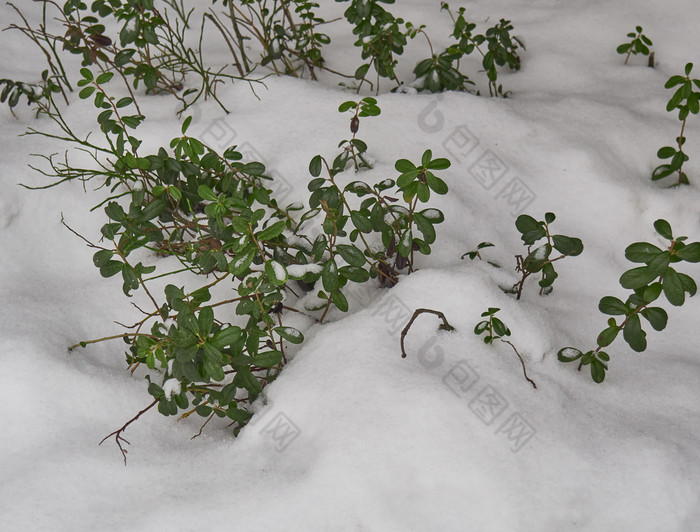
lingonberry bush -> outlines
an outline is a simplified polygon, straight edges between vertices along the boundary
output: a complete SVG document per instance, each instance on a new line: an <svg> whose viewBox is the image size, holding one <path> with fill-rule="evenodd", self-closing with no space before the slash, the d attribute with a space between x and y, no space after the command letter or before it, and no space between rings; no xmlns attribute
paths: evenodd
<svg viewBox="0 0 700 532"><path fill-rule="evenodd" d="M627 37L631 39L629 42L619 45L616 50L618 54L625 55L625 60L624 64L628 64L630 56L640 54L646 56L650 56L651 52L649 47L651 47L653 43L647 36L643 34L643 28L640 26L635 26L635 32L627 33Z"/></svg>
<svg viewBox="0 0 700 532"><path fill-rule="evenodd" d="M647 348L646 332L642 328L642 317L648 322L654 330L661 331L666 327L668 318L666 311L662 307L652 305L662 294L672 306L682 306L686 300L686 295L693 296L697 291L697 286L694 280L688 275L678 271L670 265L684 262L695 263L700 262L700 242L686 243L687 237L683 236L674 237L669 222L659 218L654 224L655 231L669 243L664 250L648 242L633 243L626 248L625 255L630 262L645 264L628 270L619 279L621 287L632 291L624 301L613 296L605 296L600 300L599 309L602 313L613 316L620 316L621 323L614 317L608 319L607 327L598 335L596 348L585 352L573 347L565 347L558 352L558 359L563 362L579 361L578 370L584 365L590 366L591 377L596 383L604 381L610 358L608 353L604 351L622 331L623 338L634 351L641 352Z"/></svg>
<svg viewBox="0 0 700 532"><path fill-rule="evenodd" d="M554 280L559 276L554 267L554 263L569 256L577 256L583 252L583 244L580 239L559 234L551 234L550 225L556 218L555 213L547 212L544 221L539 221L528 215L520 215L516 220L515 224L527 249L527 255L516 255L516 270L522 277L508 292L517 294L517 299L521 298L526 279L532 274L541 273L540 283L540 295L546 295L552 292ZM532 250L532 245L542 240L545 241ZM554 250L561 254L557 256L553 255Z"/></svg>
<svg viewBox="0 0 700 532"><path fill-rule="evenodd" d="M534 388L537 388L536 384L527 374L524 360L513 343L505 338L511 336L511 331L500 318L495 315L501 310L495 307L490 307L480 316L487 319L478 322L474 329L474 333L478 336L485 334L483 338L485 344L493 344L496 339L503 343L507 344L513 349L521 364L523 371L524 378L531 383Z"/></svg>
<svg viewBox="0 0 700 532"><path fill-rule="evenodd" d="M658 150L657 156L661 159L670 159L670 162L660 165L653 171L652 180L659 180L676 173L678 179L676 185L689 184L689 180L683 169L683 165L690 157L682 150L686 141L685 130L687 120L691 114L697 115L700 111L700 91L693 88L700 89L700 79L691 79L690 74L693 67L693 63L687 63L685 67L685 76L674 75L664 84L667 89L678 87L669 101L666 108L670 112L678 110L678 118L681 122L681 129L675 146L665 146Z"/></svg>
<svg viewBox="0 0 700 532"><path fill-rule="evenodd" d="M106 217L99 244L83 238L95 252L93 262L104 278L119 277L126 297L142 291L151 308L139 306L142 317L121 334L80 342L74 348L109 339L122 339L127 345L126 360L129 370L145 367L151 403L112 435L126 458L124 430L150 408L182 418L195 414L205 417L205 424L215 417L228 419L236 432L251 418L251 403L285 366L289 346L303 342L303 332L289 323L290 316L302 314L322 324L332 307L344 312L350 308L345 292L348 284L378 279L381 285L394 286L402 274L415 270L415 253L429 254L436 237L435 226L445 219L439 209L418 207L429 202L431 193L446 194L448 185L434 173L448 168L450 163L426 150L417 164L401 158L396 164L399 175L374 184L356 180L341 189L335 181L355 155L357 161L367 148L355 138L340 144L352 146L329 165L321 155L311 158L309 209L300 214L301 205L279 206L267 184L266 167L258 161L245 161L234 145L220 152L187 133L192 117L185 118L180 131L167 145L145 154L137 130L145 120L130 96L115 98L109 93L115 72L97 72L83 66L78 83L80 99L92 102L101 138L77 137L50 96L36 105L61 128L60 135L30 129L31 134L43 134L75 146L93 156L93 167L73 167L68 156L62 161L44 156L49 168L41 171L54 179L52 185L75 179L102 181L109 194L100 204ZM360 117L381 114L375 99L343 103L340 110L352 111L351 131L357 132ZM302 308L295 308L298 289L315 290L315 299ZM236 295L223 300L215 296L223 285L229 285ZM174 281L158 292L153 283L171 275Z"/></svg>
<svg viewBox="0 0 700 532"><path fill-rule="evenodd" d="M94 184L104 194L97 206L105 213L99 243L79 235L94 252L93 263L104 278L118 277L125 297L140 295L139 318L120 333L76 343L72 348L120 338L125 344L128 370L143 369L151 402L111 435L126 459L124 430L152 408L167 416L203 416L203 427L216 418L228 421L236 434L252 416L251 405L267 385L278 377L311 322L324 323L330 311L349 311L348 288L354 283L370 282L390 288L417 269L420 255L430 255L445 214L431 205L432 197L449 193L440 172L450 169L450 161L426 149L395 161L393 174L373 183L361 173L372 166L367 144L357 137L362 120L382 114L376 98L342 101L337 110L349 116L351 137L339 141L340 153L327 158L319 154L309 158L308 204L279 205L263 163L246 159L235 144L219 150L188 134L192 119L186 116L167 144L147 151L138 132L145 120L138 99L163 92L181 101L180 114L199 99L213 98L228 112L216 95L217 84L235 79L251 80L256 69L315 79L318 70L327 70L321 50L331 41L323 31L318 3L300 0L222 0L224 13L209 11L202 16L197 50L183 44L194 14L181 2L163 1L170 10L160 10L152 0L110 0L43 2L43 26L33 29L17 8L22 23L12 25L42 50L49 64L36 85L0 79L0 99L14 109L23 97L58 128L50 133L30 127L27 134L43 135L81 151L82 165L74 163L68 148L64 157L40 156L45 164L37 169L52 180L44 189L72 179ZM479 35L461 8L454 18L456 44L436 56L424 26L413 26L379 6L393 0L352 1L345 15L355 27L364 62L355 73L358 92L371 69L400 85L395 68L408 38L424 35L431 49L431 59L419 63L415 71L424 90L463 90L471 82L459 72L459 60L477 51L493 96L506 96L498 80L498 67L520 68L517 51L523 44L509 33L514 29L505 18ZM628 247L629 259L646 264L622 276L621 285L634 291L625 304L611 297L601 299L601 311L626 317L601 333L598 349L584 354L572 347L560 351L559 359L590 364L594 380L602 381L609 356L600 349L610 344L620 331L634 349L647 347L639 322L639 314L660 330L666 325L665 311L648 305L662 294L675 306L697 290L692 279L668 266L674 261L700 262L700 243L686 244L661 219L654 227L672 243L666 251L645 243ZM553 262L582 253L582 241L549 231L555 215L546 212L544 222L523 214L515 222L528 253L516 256L520 280L510 291L520 297L527 277L540 273L540 294L548 293L557 275ZM677 108L683 124L670 169L684 176L674 162L688 160L682 152L685 119L699 107L688 65L685 77L672 77L667 86L681 85L669 104L669 110ZM205 65L200 42L207 20L223 35L234 58L234 73ZM60 95L67 104L75 82L79 98L93 107L95 132L80 136L68 122L56 100ZM529 382L523 361L494 307L485 312L475 330L489 344L499 339L514 348ZM72 54L81 62L78 73L65 69L62 55ZM402 334L402 339L418 313L427 312L443 317L443 329L452 330L441 312L418 309ZM475 259L491 243L483 242L465 256ZM60 33L49 32L52 19L63 27ZM354 177L343 187L338 182L352 171ZM253 37L259 45L255 53L247 44Z"/></svg>

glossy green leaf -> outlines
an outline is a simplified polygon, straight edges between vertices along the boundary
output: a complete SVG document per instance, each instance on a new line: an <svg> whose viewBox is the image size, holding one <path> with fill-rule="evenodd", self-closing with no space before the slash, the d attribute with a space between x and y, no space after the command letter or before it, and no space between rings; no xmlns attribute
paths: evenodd
<svg viewBox="0 0 700 532"><path fill-rule="evenodd" d="M600 299L598 308L602 313L610 315L626 315L628 311L627 307L620 299L610 296L606 296Z"/></svg>
<svg viewBox="0 0 700 532"><path fill-rule="evenodd" d="M662 282L664 294L670 303L675 306L681 306L685 300L685 293L682 282L677 272L671 268L668 268L665 273Z"/></svg>
<svg viewBox="0 0 700 532"><path fill-rule="evenodd" d="M557 354L558 360L562 362L572 362L577 360L582 357L583 353L579 350L575 348L571 347L566 347L559 350Z"/></svg>
<svg viewBox="0 0 700 532"><path fill-rule="evenodd" d="M658 234L665 238L669 240L673 240L672 231L670 224L665 220L659 219L654 222L654 227Z"/></svg>
<svg viewBox="0 0 700 532"><path fill-rule="evenodd" d="M658 276L649 272L649 269L645 266L640 267L629 270L622 274L619 280L620 283L623 288L632 289L637 289L645 286L656 279Z"/></svg>
<svg viewBox="0 0 700 532"><path fill-rule="evenodd" d="M660 331L666 327L668 319L668 315L664 309L657 307L649 307L641 311L642 316L646 318L650 323L655 330Z"/></svg>
<svg viewBox="0 0 700 532"><path fill-rule="evenodd" d="M646 334L642 329L640 320L638 314L633 314L628 319L623 331L623 336L625 340L634 351L641 352L645 350L647 345L646 338Z"/></svg>
<svg viewBox="0 0 700 532"><path fill-rule="evenodd" d="M639 263L648 263L654 259L658 255L663 251L652 244L644 242L638 242L630 245L625 249L625 256L629 261Z"/></svg>
<svg viewBox="0 0 700 532"><path fill-rule="evenodd" d="M295 328L291 327L280 326L273 329L277 334L291 343L296 344L300 344L304 341L304 337L302 333Z"/></svg>

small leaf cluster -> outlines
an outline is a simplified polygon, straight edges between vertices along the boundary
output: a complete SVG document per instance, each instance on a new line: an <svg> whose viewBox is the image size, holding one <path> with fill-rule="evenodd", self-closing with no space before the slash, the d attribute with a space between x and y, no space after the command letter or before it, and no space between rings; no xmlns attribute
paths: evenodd
<svg viewBox="0 0 700 532"><path fill-rule="evenodd" d="M344 102L339 106L338 111L342 113L350 112L352 116L350 123L351 139L344 140L339 143L338 147L344 150L333 160L333 171L337 173L344 171L349 162L352 161L355 171L372 168L371 164L367 160L364 155L368 148L366 143L355 136L359 130L360 118L375 116L379 116L382 110L378 107L376 99L370 97L366 97L358 102L354 101L348 101Z"/></svg>
<svg viewBox="0 0 700 532"><path fill-rule="evenodd" d="M690 74L693 67L693 63L687 63L685 67L685 76L675 75L670 77L664 86L668 89L676 88L665 109L670 112L678 109L678 117L681 122L681 133L676 139L676 146L665 146L658 150L657 155L662 160L671 159L668 163L659 165L652 173L652 180L659 180L674 174L678 175L678 185L690 183L683 169L683 165L690 157L682 150L686 140L684 134L686 122L690 114L697 115L700 111L700 90L693 89L700 89L700 80L691 78Z"/></svg>
<svg viewBox="0 0 700 532"><path fill-rule="evenodd" d="M625 60L625 64L627 64L630 56L640 54L648 57L650 53L650 47L653 43L648 37L643 34L643 29L640 25L635 27L635 32L630 32L626 36L632 40L617 47L617 54L626 54Z"/></svg>
<svg viewBox="0 0 700 532"><path fill-rule="evenodd" d="M517 264L516 269L522 276L521 280L513 286L510 292L518 294L516 298L520 299L525 281L531 274L541 273L541 278L539 282L541 296L548 294L552 291L552 285L558 276L553 263L566 257L580 255L583 250L583 244L580 239L559 234L552 235L549 226L556 218L555 213L547 212L544 221L539 221L528 215L520 215L515 222L516 227L521 234L521 239L527 247L527 253L524 258L521 254L516 256ZM533 249L533 245L543 239L545 241ZM560 256L554 256L553 251L559 252Z"/></svg>
<svg viewBox="0 0 700 532"><path fill-rule="evenodd" d="M83 14L88 9L84 2L68 2L63 11L67 24L67 30L65 36L65 49L74 54L83 55L82 65L86 67L95 64L104 64L133 78L133 85L136 89L141 81L148 91L155 91L160 84L163 90L173 89L168 84L175 86L176 82L165 80L165 61L158 62L159 54L154 47L161 43L165 21L155 10L153 0L126 1L122 0L96 0L91 3L90 11L98 16ZM111 23L116 22L120 27L118 35L119 47L115 46L113 40L105 34L107 21Z"/></svg>
<svg viewBox="0 0 700 532"><path fill-rule="evenodd" d="M475 260L473 259L479 258L479 260L483 260L482 259L480 252L483 249L490 247L495 247L493 243L489 242L482 242L477 245L477 249L464 253L461 257L462 261L465 257L469 257L470 260Z"/></svg>
<svg viewBox="0 0 700 532"><path fill-rule="evenodd" d="M410 274L414 268L414 252L429 254L436 237L434 226L444 220L444 215L438 209L430 208L417 210L418 202L429 202L431 190L438 194L446 194L447 186L443 180L434 175L432 171L449 168L450 164L447 159L433 159L431 150L426 150L418 166L406 159L397 160L395 167L401 174L396 180L386 179L372 186L363 181L353 181L341 190L334 180L339 171L338 167L327 168L327 177L319 177L323 169L324 160L318 155L312 160L309 169L313 177L307 188L312 192L309 202L310 210L302 216L301 223L323 213L323 235L317 237L313 247L323 251L326 245L329 257L320 274L322 281L326 270L338 271L340 284L323 282L324 290L340 289L347 280L359 282L378 277L381 284L392 286L398 282L398 274L407 267ZM378 250L368 244L371 234L380 234L383 248ZM338 253L352 269L338 268L334 258ZM350 206L349 195L362 199L358 207ZM308 283L316 280L319 274L308 274L303 280ZM339 238L349 237L350 244L340 244ZM396 193L402 195L406 205L400 205ZM326 299L327 293L318 294L320 300ZM318 261L319 253L312 255ZM345 229L349 221L351 229ZM395 194L387 193L394 188ZM339 310L347 310L345 305Z"/></svg>
<svg viewBox="0 0 700 532"><path fill-rule="evenodd" d="M316 13L320 6L317 2L305 0L296 0L292 2L279 2L280 17L274 24L275 45L267 48L268 55L263 58L261 64L265 64L274 58L280 58L282 53L286 52L292 57L299 59L308 69L312 79L316 79L314 68L322 67L324 60L322 53L322 47L330 44L331 40L327 34L317 31L318 26L327 22ZM290 10L291 6L301 22L290 24L291 16ZM292 67L291 73L296 73L296 68Z"/></svg>
<svg viewBox="0 0 700 532"><path fill-rule="evenodd" d="M516 71L520 69L520 58L517 50L525 47L519 38L511 35L513 28L511 21L501 18L497 24L489 28L482 34L475 32L477 25L465 19L465 8L459 8L455 17L447 3L442 2L441 9L446 10L452 19L454 26L452 35L459 43L450 46L442 56L444 61L458 62L463 56L469 55L476 51L481 57L481 64L487 76L490 95L505 97L509 94L504 91L502 85L498 83L498 67L506 66L511 70ZM455 83L455 77L453 73L451 82ZM467 82L467 78L464 78L463 82Z"/></svg>
<svg viewBox="0 0 700 532"><path fill-rule="evenodd" d="M136 157L131 152L136 150L141 143L139 139L129 134L128 130L135 129L141 124L145 117L141 114L127 115L120 114L120 110L132 105L135 101L130 97L123 97L116 101L108 95L103 86L109 83L114 76L114 72L102 72L96 78L89 68L80 68L81 79L76 83L81 89L78 96L82 99L93 97L93 105L101 111L97 117L97 121L115 153L119 156L117 170L124 166L134 169L147 165L147 161Z"/></svg>
<svg viewBox="0 0 700 532"><path fill-rule="evenodd" d="M501 309L494 307L490 307L480 316L488 319L480 321L474 328L474 332L477 336L486 333L483 339L486 344L492 344L496 340L500 340L501 342L509 345L519 360L523 371L524 378L536 389L537 387L536 383L528 376L524 360L515 346L512 342L505 338L510 337L511 331L500 318L496 317L496 313Z"/></svg>
<svg viewBox="0 0 700 532"><path fill-rule="evenodd" d="M351 2L344 15L348 22L354 26L353 32L358 38L354 45L362 49L362 60L369 60L356 69L354 76L356 80L365 80L371 67L375 70L378 76L396 81L400 85L395 70L398 63L396 57L402 54L407 43L408 31L401 28L405 20L396 17L379 4L393 4L395 0L335 0L339 2Z"/></svg>
<svg viewBox="0 0 700 532"><path fill-rule="evenodd" d="M43 100L50 100L50 95L61 92L62 88L60 79L56 76L50 76L48 70L44 70L41 75L42 80L39 84L33 83L28 83L6 79L0 79L0 103L6 103L11 110L18 105L21 97L25 97L28 106Z"/></svg>
<svg viewBox="0 0 700 532"><path fill-rule="evenodd" d="M425 90L433 93L445 90L463 91L469 89L468 85L474 85L474 83L465 75L458 70L457 66L462 54L446 50L441 53L420 61L416 66L413 71L418 81L417 89L421 91Z"/></svg>
<svg viewBox="0 0 700 532"><path fill-rule="evenodd" d="M493 307L489 307L487 311L483 312L480 316L488 319L478 322L474 329L474 333L478 336L485 333L487 333L483 338L485 344L491 344L495 340L510 336L511 332L507 326L497 317L494 315L501 309Z"/></svg>
<svg viewBox="0 0 700 532"><path fill-rule="evenodd" d="M626 248L625 255L630 262L644 264L622 273L619 281L621 286L632 291L625 301L612 296L604 296L599 303L599 310L603 313L612 316L608 321L608 327L599 334L597 340L598 347L585 353L573 347L564 348L558 352L558 359L563 362L580 361L579 369L582 365L590 365L592 379L599 384L604 380L610 356L601 349L608 347L622 331L623 338L634 351L641 352L647 348L646 332L642 328L642 317L646 320L654 330L661 331L666 327L668 319L667 312L661 307L652 305L663 294L671 305L682 306L686 299L686 294L690 297L697 293L697 285L692 278L670 266L679 262L700 263L700 242L686 243L687 237L683 236L674 237L669 223L664 219L655 220L654 227L657 233L669 243L665 250L647 242L633 243ZM613 316L620 316L620 322Z"/></svg>

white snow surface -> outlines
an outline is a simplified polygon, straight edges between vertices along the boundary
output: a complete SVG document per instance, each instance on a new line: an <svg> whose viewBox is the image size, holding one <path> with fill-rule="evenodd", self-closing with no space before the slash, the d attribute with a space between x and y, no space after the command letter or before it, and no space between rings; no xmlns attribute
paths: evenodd
<svg viewBox="0 0 700 532"><path fill-rule="evenodd" d="M510 18L526 45L520 72L498 76L512 97L504 100L465 94L391 94L384 80L378 100L382 115L362 120L358 136L366 141L376 168L357 176L350 171L337 179L376 182L397 176L392 164L401 157L417 162L425 149L452 161L451 169L439 172L451 191L429 203L446 214L431 255L391 290L365 285L350 290L351 313L332 312L322 326L299 323L306 339L277 380L265 389L266 402L236 440L214 419L194 441L202 419L180 421L149 412L123 434L130 442L127 468L113 441L98 442L151 402L142 373L126 371L121 341L103 342L69 352L67 347L80 341L124 332L115 322L134 323L139 315L115 278L103 280L91 262L92 251L60 223L96 241L105 218L100 209L88 212L105 194L74 183L35 192L16 185L47 185L47 179L28 168L32 153L63 153L63 145L37 136L17 137L28 127L50 127L22 106L15 120L3 104L0 158L0 406L0 529L4 531L182 530L311 531L700 531L700 356L697 339L700 296L678 308L668 306L668 329L649 333L647 351L634 354L620 338L610 348L610 370L603 385L555 357L565 345L590 350L606 319L596 308L602 295L626 296L617 279L628 266L623 249L635 240L660 243L651 226L656 218L668 219L675 232L700 241L700 118L691 116L686 127L689 187L670 189L649 180L659 147L672 143L680 128L676 116L664 110L670 94L663 83L691 60L700 68L697 42L700 7L695 0L655 1L474 0L466 3L470 17L480 24ZM287 181L285 202L307 201L308 163L318 152L331 159L348 133L348 118L336 112L339 104L356 96L340 88L336 77L324 76L320 82L270 77L254 96L245 82L218 89L232 113L224 118L213 102L198 106L189 133L225 144L248 144L268 167ZM498 288L515 282L514 255L524 251L513 221L521 211L540 219L548 210L557 213L554 231L583 239L584 254L558 262L553 294L541 298L532 280L519 302ZM0 33L0 78L38 80L43 58L17 33ZM141 98L148 120L137 132L153 150L180 133L175 102L167 97ZM449 44L450 20L436 1L403 0L386 8L426 28L438 50ZM487 307L498 307L538 389L529 386L509 345L486 346L472 331ZM349 26L341 21L328 26L334 43L326 55L329 63L351 73L360 63ZM614 50L637 24L654 42L656 69L646 68L646 58L632 57L628 66ZM415 308L441 309L457 331L438 331L435 316L420 316L406 338L407 359L400 358L399 334ZM400 59L399 76L410 81L412 67L428 53L419 35ZM93 109L73 95L65 117L86 130L94 125ZM504 165L499 180L478 172L479 159L494 154ZM459 258L483 240L497 244L480 253L504 268ZM327 20L342 13L348 3L322 3ZM507 192L513 183L527 186L525 204ZM479 66L469 59L470 76L487 92ZM700 267L686 264L681 270L699 279ZM0 18L7 25L13 12L2 4ZM213 33L211 45L224 46Z"/></svg>

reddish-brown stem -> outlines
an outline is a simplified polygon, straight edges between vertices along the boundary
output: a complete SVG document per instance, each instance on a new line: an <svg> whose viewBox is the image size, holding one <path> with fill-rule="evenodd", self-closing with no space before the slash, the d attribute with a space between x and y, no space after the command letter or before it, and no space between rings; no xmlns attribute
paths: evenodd
<svg viewBox="0 0 700 532"><path fill-rule="evenodd" d="M455 331L454 327L450 325L445 316L442 312L435 310L424 308L418 308L414 313L409 321L402 331L400 340L401 350L401 357L406 359L407 355L404 344L405 338L410 328L415 320L420 314L427 313L433 314L439 317L442 321L442 323L439 327L439 329L449 331Z"/></svg>
<svg viewBox="0 0 700 532"><path fill-rule="evenodd" d="M526 369L524 361L522 357L515 346L509 341L502 338L498 338L503 342L511 346L515 353L519 359L522 366L524 377L527 381L531 383L534 388L537 389L536 383L527 375Z"/></svg>
<svg viewBox="0 0 700 532"><path fill-rule="evenodd" d="M100 445L109 438L113 436L115 437L115 441L119 449L123 456L125 467L127 463L126 455L128 451L123 447L122 442L131 445L128 441L121 436L128 426L140 418L145 413L151 409L160 401L156 398L151 404L139 412L119 429L111 433L101 440L99 444Z"/></svg>

